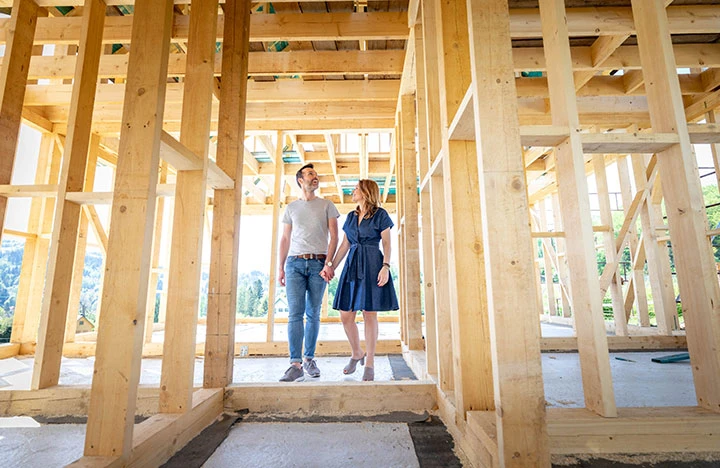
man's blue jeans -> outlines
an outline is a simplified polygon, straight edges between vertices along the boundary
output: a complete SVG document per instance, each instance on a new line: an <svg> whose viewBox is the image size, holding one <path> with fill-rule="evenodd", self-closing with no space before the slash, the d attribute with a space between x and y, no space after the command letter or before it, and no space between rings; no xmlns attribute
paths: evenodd
<svg viewBox="0 0 720 468"><path fill-rule="evenodd" d="M325 280L319 275L324 266L324 261L313 259L288 258L285 265L286 289L289 310L288 327L288 336L290 356L290 362L302 362L301 351L304 337L304 356L309 359L314 358L315 349L319 332L321 306L326 284ZM304 316L306 320L303 326Z"/></svg>

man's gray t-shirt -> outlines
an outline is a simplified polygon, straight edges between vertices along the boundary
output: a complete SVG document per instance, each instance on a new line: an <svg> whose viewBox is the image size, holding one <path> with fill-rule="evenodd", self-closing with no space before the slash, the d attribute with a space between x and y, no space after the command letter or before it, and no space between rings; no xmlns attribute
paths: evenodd
<svg viewBox="0 0 720 468"><path fill-rule="evenodd" d="M334 204L328 200L317 197L309 201L299 199L288 204L281 222L292 225L291 239L288 254L290 256L306 254L327 254L329 232L328 225L328 220L332 218L338 218L340 214Z"/></svg>

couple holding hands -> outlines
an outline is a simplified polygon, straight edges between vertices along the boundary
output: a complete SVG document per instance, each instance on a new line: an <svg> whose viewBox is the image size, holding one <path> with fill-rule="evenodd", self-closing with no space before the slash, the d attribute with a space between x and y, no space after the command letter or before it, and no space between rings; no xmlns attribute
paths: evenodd
<svg viewBox="0 0 720 468"><path fill-rule="evenodd" d="M319 330L321 305L326 285L335 275L335 268L347 256L334 299L333 308L340 311L341 318L352 352L349 362L343 369L344 374L354 374L358 363L364 366L363 381L374 381L374 361L378 332L377 310L399 310L398 302L390 274L390 233L393 223L386 211L379 206L380 197L378 184L368 179L360 180L352 193L352 201L357 204L356 210L348 214L343 229L345 236L338 247L338 210L331 201L317 197L315 193L319 186L319 178L312 164L307 164L296 173L296 181L303 192L301 197L287 206L282 220L283 230L279 252L279 281L286 289L289 310L288 327L288 339L291 365L280 380L286 382L300 380L306 372L310 377L320 377L320 372L314 357ZM363 311L366 351L362 350L355 316L357 311Z"/></svg>

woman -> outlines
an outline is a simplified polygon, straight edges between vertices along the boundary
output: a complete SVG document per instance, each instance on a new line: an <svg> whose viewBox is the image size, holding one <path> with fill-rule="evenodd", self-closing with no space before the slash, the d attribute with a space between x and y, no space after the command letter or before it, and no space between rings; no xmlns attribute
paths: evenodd
<svg viewBox="0 0 720 468"><path fill-rule="evenodd" d="M355 210L348 214L343 229L345 236L332 261L332 265L337 265L347 253L348 257L341 274L333 305L334 309L341 311L341 317L344 328L352 349L352 355L348 364L342 371L346 374L351 374L355 372L357 364L365 365L363 381L374 381L374 357L378 334L377 310L398 310L399 306L390 274L390 261L391 251L390 233L393 223L386 211L380 207L380 197L378 185L373 180L365 179L359 181L352 193L352 200L358 204ZM358 329L355 321L356 311L363 311L365 330L366 355L361 349ZM382 241L382 252L378 246Z"/></svg>

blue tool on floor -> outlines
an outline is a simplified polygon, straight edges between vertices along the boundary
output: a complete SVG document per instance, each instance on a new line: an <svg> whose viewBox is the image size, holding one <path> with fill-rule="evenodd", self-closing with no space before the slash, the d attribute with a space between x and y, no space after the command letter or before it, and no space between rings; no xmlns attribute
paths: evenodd
<svg viewBox="0 0 720 468"><path fill-rule="evenodd" d="M660 363L668 363L681 361L690 359L690 354L686 352L684 353L680 353L666 356L657 358L652 358L650 361Z"/></svg>

